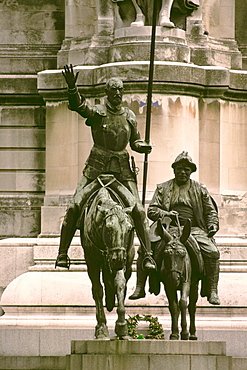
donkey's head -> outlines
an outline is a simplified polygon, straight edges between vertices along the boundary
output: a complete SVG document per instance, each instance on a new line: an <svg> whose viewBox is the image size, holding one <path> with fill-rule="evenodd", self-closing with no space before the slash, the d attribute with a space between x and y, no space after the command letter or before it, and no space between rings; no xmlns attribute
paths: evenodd
<svg viewBox="0 0 247 370"><path fill-rule="evenodd" d="M184 245L190 234L191 228L191 223L189 219L184 226L181 236L176 232L168 232L159 220L158 223L158 231L164 243L162 264L161 265L161 275L165 274L170 281L170 284L177 288L183 280L185 280L186 269L185 268L185 260L187 255L187 251Z"/></svg>

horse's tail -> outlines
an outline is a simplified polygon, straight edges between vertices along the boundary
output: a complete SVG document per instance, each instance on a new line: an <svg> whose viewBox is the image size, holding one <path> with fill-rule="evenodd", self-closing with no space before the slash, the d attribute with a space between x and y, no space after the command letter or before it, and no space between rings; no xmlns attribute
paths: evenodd
<svg viewBox="0 0 247 370"><path fill-rule="evenodd" d="M110 274L104 271L103 272L103 279L105 291L106 307L109 312L111 312L115 306L115 296L116 294L113 279L110 275Z"/></svg>

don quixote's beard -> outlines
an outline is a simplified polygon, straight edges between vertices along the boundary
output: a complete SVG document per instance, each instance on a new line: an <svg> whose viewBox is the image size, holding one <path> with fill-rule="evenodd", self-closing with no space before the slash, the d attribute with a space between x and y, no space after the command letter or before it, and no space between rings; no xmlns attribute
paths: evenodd
<svg viewBox="0 0 247 370"><path fill-rule="evenodd" d="M120 270L124 268L126 263L126 250L122 248L114 248L114 250L109 251L108 258L108 260L109 266L112 271L116 271Z"/></svg>

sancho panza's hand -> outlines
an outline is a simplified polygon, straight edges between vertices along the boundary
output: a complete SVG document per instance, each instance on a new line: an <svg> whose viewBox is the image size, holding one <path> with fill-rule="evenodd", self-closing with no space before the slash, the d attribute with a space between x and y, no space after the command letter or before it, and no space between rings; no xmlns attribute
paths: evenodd
<svg viewBox="0 0 247 370"><path fill-rule="evenodd" d="M71 89L75 88L75 87L79 72L78 71L75 75L74 73L72 64L69 65L71 66L65 65L64 67L64 71L62 71L62 73L65 79L67 84L68 84L69 89Z"/></svg>

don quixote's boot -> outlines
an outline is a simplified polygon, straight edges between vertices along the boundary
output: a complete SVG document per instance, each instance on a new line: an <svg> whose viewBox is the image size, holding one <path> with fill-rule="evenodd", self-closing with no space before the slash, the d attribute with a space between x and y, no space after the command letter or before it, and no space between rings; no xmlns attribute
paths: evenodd
<svg viewBox="0 0 247 370"><path fill-rule="evenodd" d="M70 246L72 240L77 228L77 210L73 208L69 208L66 213L62 226L61 231L60 244L58 254L55 265L55 269L57 267L61 267L68 268L69 270L70 264L70 259L68 256L68 250Z"/></svg>
<svg viewBox="0 0 247 370"><path fill-rule="evenodd" d="M137 279L135 291L133 293L129 298L129 299L133 300L141 298L144 298L146 294L145 291L145 286L148 274L147 273L143 268L143 262L144 258L142 254L139 254L138 258L137 259Z"/></svg>
<svg viewBox="0 0 247 370"><path fill-rule="evenodd" d="M220 300L218 296L218 291L219 271L219 259L208 258L204 258L204 263L206 275L207 295L207 299L210 304L216 305L220 305Z"/></svg>

